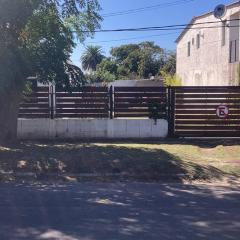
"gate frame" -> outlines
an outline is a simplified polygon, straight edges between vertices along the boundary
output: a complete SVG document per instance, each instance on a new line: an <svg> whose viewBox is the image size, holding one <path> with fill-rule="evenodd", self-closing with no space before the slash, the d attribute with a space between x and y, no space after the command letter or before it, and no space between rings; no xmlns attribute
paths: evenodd
<svg viewBox="0 0 240 240"><path fill-rule="evenodd" d="M210 89L224 89L230 93L234 94L235 93L240 95L240 86L176 86L174 87L168 87L168 92L169 96L168 100L168 104L170 111L169 118L168 116L169 126L169 137L176 138L184 138L188 137L193 138L205 138L203 137L212 138L217 138L215 137L224 138L230 138L232 137L236 138L240 138L240 133L239 131L239 136L221 136L221 134L219 134L219 136L181 136L177 134L176 133L176 113L175 113L177 108L176 105L176 99L177 89L185 88L186 89L203 89L207 90L205 93L208 94L208 92L206 92L212 90ZM239 93L238 91L234 91L230 91L235 89L239 89ZM220 90L219 94L225 94L220 92L222 91ZM239 106L240 104L240 96L239 98ZM240 119L239 121L239 129L240 127ZM213 94L215 93L214 91Z"/></svg>

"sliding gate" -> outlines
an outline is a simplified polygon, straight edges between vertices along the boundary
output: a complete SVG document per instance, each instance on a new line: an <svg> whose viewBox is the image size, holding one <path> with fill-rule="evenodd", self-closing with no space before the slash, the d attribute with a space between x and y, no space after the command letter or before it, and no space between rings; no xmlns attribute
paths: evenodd
<svg viewBox="0 0 240 240"><path fill-rule="evenodd" d="M240 137L240 87L176 87L171 89L172 120L171 125L174 130L173 135L176 137Z"/></svg>

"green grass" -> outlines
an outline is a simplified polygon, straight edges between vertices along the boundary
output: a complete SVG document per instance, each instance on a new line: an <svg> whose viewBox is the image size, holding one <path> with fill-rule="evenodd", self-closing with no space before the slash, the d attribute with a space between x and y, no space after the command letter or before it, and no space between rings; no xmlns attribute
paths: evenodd
<svg viewBox="0 0 240 240"><path fill-rule="evenodd" d="M179 181L190 180L208 180L221 179L226 176L240 176L240 147L237 142L231 141L179 141L154 142L152 143L53 143L29 142L24 142L15 146L0 147L0 172L11 172L10 176L19 173L31 172L39 176L58 174L61 176L62 174L75 176L79 174L112 174L116 177L104 177L110 179L153 181L164 180L168 181L173 180Z"/></svg>

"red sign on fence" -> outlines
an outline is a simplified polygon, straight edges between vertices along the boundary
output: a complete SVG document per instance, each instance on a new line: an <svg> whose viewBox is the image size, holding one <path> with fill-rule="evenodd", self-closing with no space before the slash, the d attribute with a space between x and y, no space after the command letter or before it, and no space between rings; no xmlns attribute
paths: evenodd
<svg viewBox="0 0 240 240"><path fill-rule="evenodd" d="M228 117L229 113L229 108L225 105L221 105L217 107L216 112L217 116L220 118L224 118Z"/></svg>

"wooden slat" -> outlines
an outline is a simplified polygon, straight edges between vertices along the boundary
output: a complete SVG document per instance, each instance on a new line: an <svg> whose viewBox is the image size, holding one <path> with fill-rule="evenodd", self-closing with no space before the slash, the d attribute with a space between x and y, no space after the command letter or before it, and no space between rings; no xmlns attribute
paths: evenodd
<svg viewBox="0 0 240 240"><path fill-rule="evenodd" d="M51 116L48 114L19 114L18 117L21 118L32 118L30 119L35 118L48 118Z"/></svg>
<svg viewBox="0 0 240 240"><path fill-rule="evenodd" d="M91 86L87 87L82 87L78 89L73 90L73 92L108 92L108 87L100 87ZM70 93L67 91L63 91L60 89L56 89L56 93Z"/></svg>
<svg viewBox="0 0 240 240"><path fill-rule="evenodd" d="M226 104L224 105L231 104L236 104L236 103L240 104L240 99L200 99L202 100L198 99L176 99L176 103L179 104L195 104L208 103L212 103L220 105L221 104Z"/></svg>
<svg viewBox="0 0 240 240"><path fill-rule="evenodd" d="M185 120L190 119L195 119L197 120L204 119L202 120L206 119L204 120L212 119L216 119L216 120L220 118L215 114L216 115L176 115L176 118L177 120L180 119L178 120L182 119L180 120L187 119ZM239 119L240 121L240 115L230 115L225 119Z"/></svg>
<svg viewBox="0 0 240 240"><path fill-rule="evenodd" d="M148 108L149 106L149 104L147 103L122 103L118 104L120 103L115 103L115 109L120 108L140 108L138 107L145 108L143 107ZM158 103L160 106L166 106L166 103L162 102Z"/></svg>
<svg viewBox="0 0 240 240"><path fill-rule="evenodd" d="M175 110L175 114L186 114L184 115L188 114L192 115L196 114L201 115L216 114L216 109L212 108L214 109L204 109L206 110L202 109L197 110L195 109L183 109ZM230 109L229 112L229 114L240 114L240 109Z"/></svg>
<svg viewBox="0 0 240 240"><path fill-rule="evenodd" d="M106 98L109 96L105 93L99 93L91 92L85 93L86 92L82 93L56 93L56 97L59 98Z"/></svg>
<svg viewBox="0 0 240 240"><path fill-rule="evenodd" d="M176 131L175 134L176 136L183 137L240 137L240 131L208 131L204 131L200 130L198 131Z"/></svg>
<svg viewBox="0 0 240 240"><path fill-rule="evenodd" d="M83 104L73 103L57 103L57 108L109 108L107 107L109 106L104 103L99 103L101 104L95 103L88 103L84 104L83 102Z"/></svg>
<svg viewBox="0 0 240 240"><path fill-rule="evenodd" d="M47 109L40 108L42 109L30 109L26 108L22 109L20 107L19 112L21 114L25 114L25 113L29 114L34 113L48 113L49 111L48 107Z"/></svg>
<svg viewBox="0 0 240 240"><path fill-rule="evenodd" d="M27 99L23 99L22 102L23 103L48 103L49 102L49 98L25 98Z"/></svg>
<svg viewBox="0 0 240 240"><path fill-rule="evenodd" d="M84 93L78 92L80 93L56 93L56 97L59 98L86 98L84 97L89 98L104 98L108 97L108 94L107 93L91 92L86 92L88 93L82 92Z"/></svg>
<svg viewBox="0 0 240 240"><path fill-rule="evenodd" d="M208 88L200 88L202 87L197 88L193 88L189 87L190 88L179 88L181 89L176 88L176 93L227 93L225 94L232 93L240 93L240 87L236 88L237 87L227 88L228 89L220 87Z"/></svg>
<svg viewBox="0 0 240 240"><path fill-rule="evenodd" d="M132 118L140 118L142 117L149 118L149 114L141 113L115 113L115 118L129 118L127 117ZM159 116L161 117L165 117L167 115L161 115L163 116Z"/></svg>
<svg viewBox="0 0 240 240"><path fill-rule="evenodd" d="M177 125L176 127L176 131L180 129L185 130L214 130L218 131L221 130L219 131L231 130L235 130L240 131L240 126L236 126L222 125L203 126L196 126L198 125L190 126L189 125L183 126L181 125Z"/></svg>
<svg viewBox="0 0 240 240"><path fill-rule="evenodd" d="M34 90L37 92L48 92L49 91L49 87L48 86L44 86L40 87L39 86Z"/></svg>
<svg viewBox="0 0 240 240"><path fill-rule="evenodd" d="M46 92L36 92L26 95L24 95L23 98L36 98L41 97L48 98L49 97L49 93L48 92L44 93Z"/></svg>
<svg viewBox="0 0 240 240"><path fill-rule="evenodd" d="M146 102L138 102L132 101L134 102L115 102L114 107L115 109L122 108L126 109L131 108L148 108L152 105L149 105L153 102L152 101ZM160 102L157 101L153 103L156 104L160 107L167 107L166 103L161 101Z"/></svg>
<svg viewBox="0 0 240 240"><path fill-rule="evenodd" d="M166 92L166 88L162 87L114 87L115 94L117 92L161 92L159 93L164 92L164 93Z"/></svg>
<svg viewBox="0 0 240 240"><path fill-rule="evenodd" d="M218 105L210 105L204 104L206 105L176 105L176 109L198 109L202 110L206 109L207 110L212 109L216 109L216 108L220 106ZM234 109L240 109L240 105L227 105L231 110L231 108Z"/></svg>
<svg viewBox="0 0 240 240"><path fill-rule="evenodd" d="M49 104L47 103L21 103L20 106L20 108L48 108L49 106Z"/></svg>
<svg viewBox="0 0 240 240"><path fill-rule="evenodd" d="M175 124L184 125L196 125L201 124L208 125L212 124L216 125L220 124L218 125L224 125L228 124L229 125L234 124L238 124L239 126L240 121L240 117L239 120L227 119L221 120L223 119L217 120L200 120L202 121L196 120L177 120L176 119Z"/></svg>
<svg viewBox="0 0 240 240"><path fill-rule="evenodd" d="M135 93L137 92L131 93L123 93L115 92L115 98L139 98L137 97L141 98L139 97L144 98L165 98L166 96L166 94L154 93Z"/></svg>
<svg viewBox="0 0 240 240"><path fill-rule="evenodd" d="M72 109L68 109L64 108L66 109L56 109L57 114L63 113L61 114L68 113L73 113L71 114L78 113L89 113L93 114L98 113L108 113L108 109L85 109L87 108L83 109L77 108Z"/></svg>
<svg viewBox="0 0 240 240"><path fill-rule="evenodd" d="M240 98L240 94L239 93L235 93L229 94L230 93L214 94L209 93L205 94L207 93L193 94L187 94L177 93L176 95L176 99L187 98Z"/></svg>
<svg viewBox="0 0 240 240"><path fill-rule="evenodd" d="M67 99L61 98L57 98L56 101L57 105L59 103L80 103L78 104L83 103L98 103L107 104L109 100L106 98L107 99L101 98L65 98Z"/></svg>
<svg viewBox="0 0 240 240"><path fill-rule="evenodd" d="M69 114L56 114L56 118L108 118L108 114L89 114L91 113L85 114L71 114L67 113Z"/></svg>
<svg viewBox="0 0 240 240"><path fill-rule="evenodd" d="M166 102L166 98L162 98L161 97L157 98L153 98L155 99L151 98L115 98L115 104L124 103L146 103L157 102L161 103L162 102Z"/></svg>
<svg viewBox="0 0 240 240"><path fill-rule="evenodd" d="M149 110L145 108L146 109L141 109L137 108L139 109L115 109L115 113L144 113L149 114Z"/></svg>

